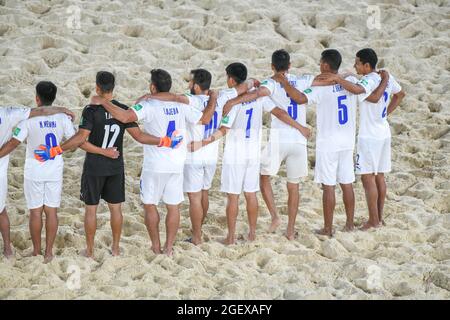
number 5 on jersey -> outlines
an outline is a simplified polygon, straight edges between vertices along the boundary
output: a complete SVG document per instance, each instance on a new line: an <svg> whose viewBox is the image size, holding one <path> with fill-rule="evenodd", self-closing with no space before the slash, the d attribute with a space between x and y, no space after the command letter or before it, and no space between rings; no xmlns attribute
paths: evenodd
<svg viewBox="0 0 450 320"><path fill-rule="evenodd" d="M337 99L338 105L338 121L340 125L343 125L347 123L348 121L348 111L347 106L342 102L347 99L347 96L345 95L341 96L340 95Z"/></svg>

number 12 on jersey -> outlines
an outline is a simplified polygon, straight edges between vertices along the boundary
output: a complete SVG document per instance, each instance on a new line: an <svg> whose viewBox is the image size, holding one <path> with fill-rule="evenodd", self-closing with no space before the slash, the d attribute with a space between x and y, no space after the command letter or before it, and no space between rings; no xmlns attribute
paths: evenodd
<svg viewBox="0 0 450 320"><path fill-rule="evenodd" d="M116 124L112 124L114 125L105 125L105 129L104 127L105 132L103 141L102 146L103 149L113 147L120 133L120 126ZM113 135L111 139L108 144L110 132L113 132Z"/></svg>
<svg viewBox="0 0 450 320"><path fill-rule="evenodd" d="M338 120L340 125L343 125L348 122L348 111L347 106L342 101L347 99L347 96L345 95L342 96L340 96L337 98L338 106Z"/></svg>

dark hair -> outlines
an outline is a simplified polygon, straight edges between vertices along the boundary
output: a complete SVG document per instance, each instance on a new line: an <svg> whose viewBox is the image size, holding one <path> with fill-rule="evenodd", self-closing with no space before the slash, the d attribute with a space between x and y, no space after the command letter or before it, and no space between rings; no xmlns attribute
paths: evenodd
<svg viewBox="0 0 450 320"><path fill-rule="evenodd" d="M288 52L283 49L279 49L281 50L276 50L272 55L272 64L274 67L276 71L285 71L289 69L290 60L290 56Z"/></svg>
<svg viewBox="0 0 450 320"><path fill-rule="evenodd" d="M193 76L193 83L199 85L202 91L203 90L207 90L209 89L211 84L212 76L210 72L204 69L195 69L190 72Z"/></svg>
<svg viewBox="0 0 450 320"><path fill-rule="evenodd" d="M151 83L155 86L159 93L160 92L169 92L171 88L172 82L172 80L170 74L166 71L162 69L154 69L150 71L151 75Z"/></svg>
<svg viewBox="0 0 450 320"><path fill-rule="evenodd" d="M359 58L363 65L367 63L371 66L372 69L375 69L378 61L378 58L374 50L370 48L366 48L359 50L356 54L356 56Z"/></svg>
<svg viewBox="0 0 450 320"><path fill-rule="evenodd" d="M337 50L333 49L326 49L328 50L324 50L321 54L321 58L322 62L327 63L333 71L338 71L342 61L342 59L341 55Z"/></svg>
<svg viewBox="0 0 450 320"><path fill-rule="evenodd" d="M109 72L105 71L101 71L97 73L96 78L96 83L97 85L103 93L107 93L112 92L115 86L115 78L113 74Z"/></svg>
<svg viewBox="0 0 450 320"><path fill-rule="evenodd" d="M247 69L245 65L241 63L236 62L231 64L226 67L226 71L227 75L233 79L239 84L243 82L247 79Z"/></svg>
<svg viewBox="0 0 450 320"><path fill-rule="evenodd" d="M57 88L52 82L46 81L40 81L36 86L36 94L40 99L42 105L47 106L51 106L54 101L56 97L57 89Z"/></svg>

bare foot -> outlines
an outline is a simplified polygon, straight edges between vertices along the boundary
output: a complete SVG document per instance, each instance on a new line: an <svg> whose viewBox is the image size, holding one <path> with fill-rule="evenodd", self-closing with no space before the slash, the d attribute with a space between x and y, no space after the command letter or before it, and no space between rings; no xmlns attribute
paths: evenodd
<svg viewBox="0 0 450 320"><path fill-rule="evenodd" d="M350 232L354 231L354 227L353 223L352 225L347 225L347 223L343 229L343 232Z"/></svg>
<svg viewBox="0 0 450 320"><path fill-rule="evenodd" d="M270 232L268 233L274 233L280 225L281 223L281 221L279 217L275 217L277 218L273 218L270 226L268 231Z"/></svg>
<svg viewBox="0 0 450 320"><path fill-rule="evenodd" d="M368 221L367 222L363 224L363 226L358 230L365 231L366 231L372 228L379 228L380 226L380 224L378 223L375 224Z"/></svg>
<svg viewBox="0 0 450 320"><path fill-rule="evenodd" d="M91 251L87 251L89 250L85 249L81 251L80 254L82 256L87 258L94 259L93 252Z"/></svg>
<svg viewBox="0 0 450 320"><path fill-rule="evenodd" d="M323 229L317 230L316 229L315 234L320 235L331 237L332 237L333 234L331 230L328 230L324 228Z"/></svg>
<svg viewBox="0 0 450 320"><path fill-rule="evenodd" d="M236 239L233 237L229 238L231 237L227 237L227 238L221 240L220 242L225 245L231 245L236 244Z"/></svg>
<svg viewBox="0 0 450 320"><path fill-rule="evenodd" d="M286 231L285 236L287 239L291 241L296 239L298 238L298 234L300 234L296 231L291 232Z"/></svg>
<svg viewBox="0 0 450 320"><path fill-rule="evenodd" d="M54 256L52 255L45 255L44 260L44 264L47 264L51 262L54 258Z"/></svg>
<svg viewBox="0 0 450 320"><path fill-rule="evenodd" d="M10 260L14 258L15 255L12 249L11 248L10 246L9 248L5 248L3 253L6 259Z"/></svg>
<svg viewBox="0 0 450 320"><path fill-rule="evenodd" d="M198 245L202 244L202 240L200 236L200 238L192 237L191 243L197 246Z"/></svg>
<svg viewBox="0 0 450 320"><path fill-rule="evenodd" d="M249 241L251 242L256 240L256 233L254 232L249 232L248 237L248 241Z"/></svg>
<svg viewBox="0 0 450 320"><path fill-rule="evenodd" d="M386 226L386 224L384 220L382 218L381 220L381 224L382 226Z"/></svg>
<svg viewBox="0 0 450 320"><path fill-rule="evenodd" d="M152 246L151 249L153 252L153 253L158 254L162 254L163 252L159 246L157 247Z"/></svg>
<svg viewBox="0 0 450 320"><path fill-rule="evenodd" d="M170 248L166 248L164 251L165 254L170 257L173 256L173 249L172 247Z"/></svg>
<svg viewBox="0 0 450 320"><path fill-rule="evenodd" d="M116 247L118 248L112 248L111 251L112 256L115 257L120 256L120 247Z"/></svg>

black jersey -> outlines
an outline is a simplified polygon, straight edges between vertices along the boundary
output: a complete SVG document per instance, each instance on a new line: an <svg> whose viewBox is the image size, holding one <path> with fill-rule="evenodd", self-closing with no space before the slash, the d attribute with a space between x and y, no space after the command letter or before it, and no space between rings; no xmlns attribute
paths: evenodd
<svg viewBox="0 0 450 320"><path fill-rule="evenodd" d="M97 106L89 105L84 108L80 122L79 128L89 130L90 133L88 141L98 147L105 148L116 147L121 155L116 159L112 159L102 155L87 153L84 164L83 172L90 175L101 176L110 176L119 174L124 172L123 147L123 141L124 131L128 128L139 126L135 122L127 124L120 122L112 117L110 113L102 106ZM116 101L112 100L111 102L123 109L128 109L127 106Z"/></svg>

